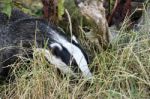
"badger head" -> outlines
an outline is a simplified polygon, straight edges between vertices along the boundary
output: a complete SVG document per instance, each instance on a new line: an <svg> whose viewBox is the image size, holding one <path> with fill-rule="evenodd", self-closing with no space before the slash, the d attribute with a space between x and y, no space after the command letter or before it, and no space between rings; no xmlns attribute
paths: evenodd
<svg viewBox="0 0 150 99"><path fill-rule="evenodd" d="M36 34L36 38L37 44L38 45L42 44L42 47L39 47L35 50L39 52L44 52L44 55L49 62L65 73L69 73L75 76L76 75L75 70L77 68L81 71L83 76L86 78L91 78L92 75L88 67L88 58L84 51L80 46L80 45L76 39L75 36L72 36L71 39L68 39L64 33L62 32L50 25L46 22L42 20L36 19L30 18L32 19L22 19L17 21L13 23L9 26L9 33L11 36L11 38L14 37L14 39L25 40L35 40L35 30L38 30ZM47 49L43 49L43 44L46 38L47 42ZM11 34L14 33L15 35Z"/></svg>
<svg viewBox="0 0 150 99"><path fill-rule="evenodd" d="M50 38L53 39L50 41L48 47L49 45L50 50L37 49L40 51L44 51L45 55L45 56L50 63L54 65L64 73L66 74L70 74L76 77L77 76L76 73L77 70L81 71L83 77L87 78L91 78L92 76L92 75L88 67L88 65L89 61L87 56L83 49L82 49L75 36L72 36L70 40L67 39L67 38L60 34L55 31L51 31L50 34L51 34Z"/></svg>

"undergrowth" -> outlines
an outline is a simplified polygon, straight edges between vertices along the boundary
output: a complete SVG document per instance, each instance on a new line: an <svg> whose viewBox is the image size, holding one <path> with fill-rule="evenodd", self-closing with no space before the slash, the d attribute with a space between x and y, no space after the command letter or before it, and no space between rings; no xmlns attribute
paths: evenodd
<svg viewBox="0 0 150 99"><path fill-rule="evenodd" d="M13 82L2 85L0 87L1 92L0 95L3 99L7 99L11 98L16 99L82 99L80 98L87 99L107 99L105 98L114 99L149 99L150 95L150 44L149 33L145 33L135 32L132 31L128 33L123 33L119 34L112 44L112 48L105 50L107 51L99 52L95 51L91 44L87 44L88 45L87 49L91 52L88 54L93 54L94 58L89 66L92 70L94 78L91 81L81 78L76 82L75 82L67 76L61 76L57 73L57 69L53 66L48 63L42 55L35 54L33 59L28 59L24 58L19 62L13 64L14 69L13 70L13 75L15 78ZM86 45L86 43L83 41Z"/></svg>
<svg viewBox="0 0 150 99"><path fill-rule="evenodd" d="M60 75L57 70L54 66L48 63L45 59L42 54L35 53L33 59L24 58L22 57L20 61L11 65L14 67L12 75L15 79L10 83L6 83L0 86L0 97L3 99L62 99L149 99L150 97L150 36L149 32L145 31L146 28L150 26L150 20L147 18L147 24L142 27L139 31L131 31L127 32L120 30L118 36L113 40L110 48L105 51L99 51L89 42L82 38L82 43L88 51L88 56L92 57L90 61L89 67L92 71L93 77L90 81L81 77L82 78L76 79L70 79L69 75Z"/></svg>

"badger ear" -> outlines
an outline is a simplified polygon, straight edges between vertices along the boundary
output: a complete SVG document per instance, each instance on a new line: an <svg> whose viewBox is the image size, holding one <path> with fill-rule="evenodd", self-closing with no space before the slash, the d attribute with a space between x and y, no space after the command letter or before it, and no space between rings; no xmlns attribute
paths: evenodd
<svg viewBox="0 0 150 99"><path fill-rule="evenodd" d="M50 48L53 55L59 57L63 49L61 45L58 43L52 43L51 45L50 43Z"/></svg>
<svg viewBox="0 0 150 99"><path fill-rule="evenodd" d="M53 49L57 48L58 49L61 51L63 49L61 45L58 43L52 43L51 45L50 43L50 48Z"/></svg>
<svg viewBox="0 0 150 99"><path fill-rule="evenodd" d="M73 35L71 38L71 40L75 42L75 43L79 43L78 42L75 36Z"/></svg>

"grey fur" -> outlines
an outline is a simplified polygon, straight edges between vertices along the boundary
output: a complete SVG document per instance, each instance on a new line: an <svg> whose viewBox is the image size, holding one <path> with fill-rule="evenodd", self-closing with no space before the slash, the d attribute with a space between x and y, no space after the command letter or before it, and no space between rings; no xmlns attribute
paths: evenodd
<svg viewBox="0 0 150 99"><path fill-rule="evenodd" d="M26 53L30 54L28 53L32 52L31 47L37 43L37 47L39 47L43 48L46 41L47 39L49 42L49 43L53 40L49 38L50 34L47 34L53 30L56 30L57 33L57 29L46 22L44 20L36 18L33 18L16 9L14 10L13 10L10 18L6 17L8 16L3 13L0 13L0 76L6 76L8 73L8 68L6 68L6 66L12 64L16 59L17 58L16 55L20 54L25 55Z"/></svg>

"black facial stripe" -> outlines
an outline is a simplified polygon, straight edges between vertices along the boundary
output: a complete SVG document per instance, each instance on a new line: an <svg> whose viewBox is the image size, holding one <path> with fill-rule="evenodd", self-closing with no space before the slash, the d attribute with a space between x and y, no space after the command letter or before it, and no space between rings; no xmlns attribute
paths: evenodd
<svg viewBox="0 0 150 99"><path fill-rule="evenodd" d="M52 49L52 54L59 58L66 64L69 66L71 66L71 68L75 73L80 72L81 72L80 67L79 69L78 65L76 61L68 51L65 47L61 46L62 48L62 50L60 50L57 46L53 48Z"/></svg>
<svg viewBox="0 0 150 99"><path fill-rule="evenodd" d="M53 56L54 54L55 56L60 58L62 61L68 65L69 65L70 61L69 61L71 58L71 56L67 50L67 49L62 46L62 50L60 50L57 46L53 48L52 49Z"/></svg>
<svg viewBox="0 0 150 99"><path fill-rule="evenodd" d="M71 69L76 73L82 73L82 72L78 66L76 60L72 58L71 63Z"/></svg>

